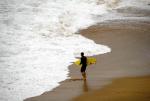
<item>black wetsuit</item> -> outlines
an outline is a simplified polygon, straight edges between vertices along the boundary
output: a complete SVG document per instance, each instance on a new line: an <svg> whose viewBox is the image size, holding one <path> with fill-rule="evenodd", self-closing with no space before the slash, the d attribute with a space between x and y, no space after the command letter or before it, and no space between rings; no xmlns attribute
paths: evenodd
<svg viewBox="0 0 150 101"><path fill-rule="evenodd" d="M81 72L85 72L87 65L87 59L84 55L83 57L82 55L80 64L82 64L81 71Z"/></svg>

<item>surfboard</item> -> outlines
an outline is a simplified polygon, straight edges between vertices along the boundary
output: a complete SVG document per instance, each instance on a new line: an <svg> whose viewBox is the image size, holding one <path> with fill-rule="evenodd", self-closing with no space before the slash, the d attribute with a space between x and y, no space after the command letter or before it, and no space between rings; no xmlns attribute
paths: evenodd
<svg viewBox="0 0 150 101"><path fill-rule="evenodd" d="M90 57L88 58L87 59L87 65L95 64L96 62L96 58ZM77 65L77 66L81 66L80 63L80 59L77 60L73 63Z"/></svg>

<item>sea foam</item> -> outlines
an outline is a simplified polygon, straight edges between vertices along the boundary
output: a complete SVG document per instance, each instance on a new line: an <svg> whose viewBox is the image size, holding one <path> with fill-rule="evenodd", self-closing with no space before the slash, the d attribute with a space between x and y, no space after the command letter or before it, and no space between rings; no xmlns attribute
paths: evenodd
<svg viewBox="0 0 150 101"><path fill-rule="evenodd" d="M22 101L23 99L41 94L46 91L51 90L60 84L58 83L68 78L68 66L76 59L75 57L79 56L81 52L85 52L85 55L90 56L99 54L103 54L112 51L108 46L97 44L93 41L82 36L78 34L78 30L86 28L99 22L95 19L97 16L101 16L103 22L103 18L119 5L120 0L23 0L1 0L0 3L0 96L0 101Z"/></svg>

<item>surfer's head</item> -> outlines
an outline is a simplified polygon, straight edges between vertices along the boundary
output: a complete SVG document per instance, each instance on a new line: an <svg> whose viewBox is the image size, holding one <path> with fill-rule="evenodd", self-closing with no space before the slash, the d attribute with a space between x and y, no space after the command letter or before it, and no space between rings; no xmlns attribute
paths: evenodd
<svg viewBox="0 0 150 101"><path fill-rule="evenodd" d="M84 56L84 54L85 53L81 52L81 56Z"/></svg>

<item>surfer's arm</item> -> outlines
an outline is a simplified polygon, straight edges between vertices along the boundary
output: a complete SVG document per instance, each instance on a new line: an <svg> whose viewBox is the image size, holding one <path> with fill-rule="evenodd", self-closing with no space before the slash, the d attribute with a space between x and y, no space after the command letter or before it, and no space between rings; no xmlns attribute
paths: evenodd
<svg viewBox="0 0 150 101"><path fill-rule="evenodd" d="M82 57L80 60L80 66L82 63Z"/></svg>
<svg viewBox="0 0 150 101"><path fill-rule="evenodd" d="M80 62L80 66L82 64L81 60Z"/></svg>

